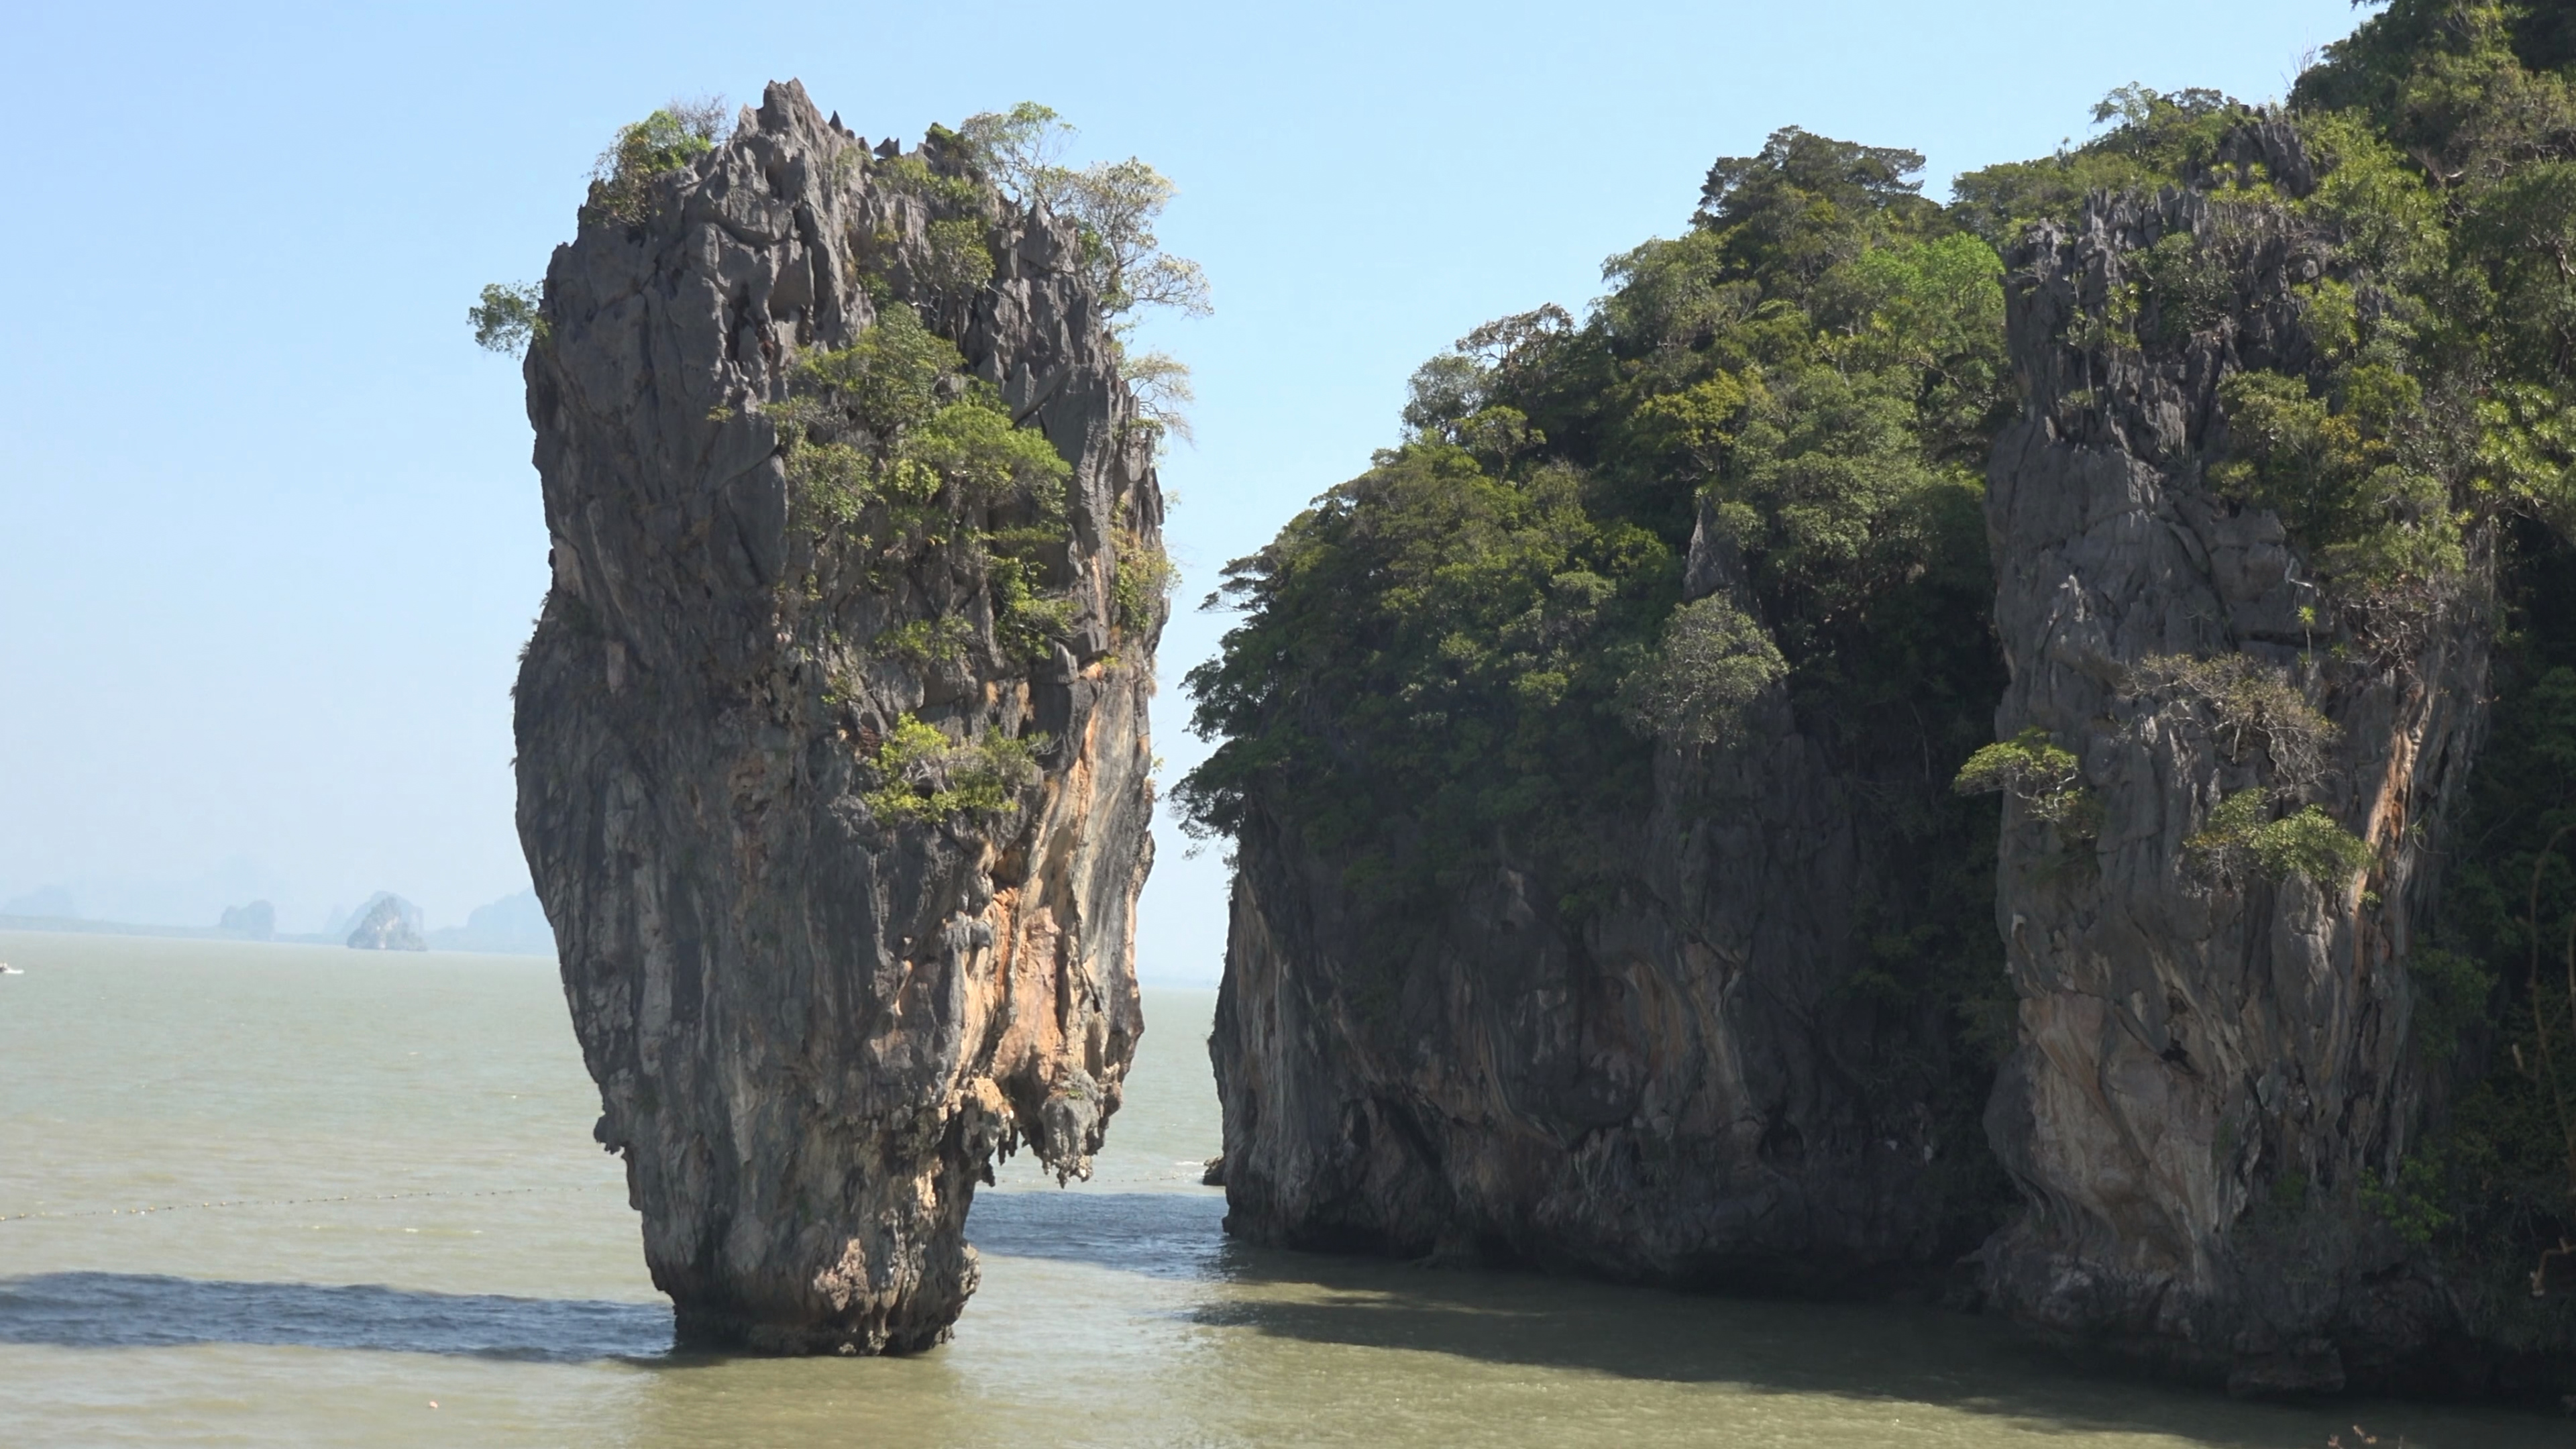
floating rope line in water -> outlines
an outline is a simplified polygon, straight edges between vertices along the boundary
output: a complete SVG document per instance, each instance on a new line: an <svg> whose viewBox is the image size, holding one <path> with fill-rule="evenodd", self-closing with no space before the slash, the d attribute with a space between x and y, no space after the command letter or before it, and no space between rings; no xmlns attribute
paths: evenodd
<svg viewBox="0 0 2576 1449"><path fill-rule="evenodd" d="M249 1206L257 1207L421 1199L490 1197L593 1190L588 1185L576 1185L488 1190L434 1190L402 1193L356 1194L300 1199L241 1199L168 1204L133 1208L117 1208L59 1212L35 1211L0 1216L0 1223L36 1219L66 1219L116 1215L139 1216L187 1210Z"/></svg>

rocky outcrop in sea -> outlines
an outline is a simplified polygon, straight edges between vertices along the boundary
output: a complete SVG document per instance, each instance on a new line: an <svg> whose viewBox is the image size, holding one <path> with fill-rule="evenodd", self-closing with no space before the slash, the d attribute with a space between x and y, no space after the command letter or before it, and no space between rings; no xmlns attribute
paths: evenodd
<svg viewBox="0 0 2576 1449"><path fill-rule="evenodd" d="M428 948L422 930L422 912L408 901L389 893L380 893L363 908L345 941L350 949L375 950L424 951Z"/></svg>
<svg viewBox="0 0 2576 1449"><path fill-rule="evenodd" d="M624 211L595 196L577 238L556 251L526 372L554 579L516 686L520 835L557 942L573 1021L603 1102L596 1138L624 1158L649 1265L687 1341L786 1353L914 1351L942 1341L978 1281L965 1215L996 1154L1026 1147L1062 1176L1082 1174L1102 1140L1142 1026L1132 963L1132 908L1150 863L1151 759L1145 726L1163 598L1133 581L1160 549L1154 450L1066 225L1002 201L942 132L915 151L866 145L789 83L772 85L721 145L636 182Z"/></svg>
<svg viewBox="0 0 2576 1449"><path fill-rule="evenodd" d="M272 902L257 900L242 906L224 908L216 928L221 932L238 935L254 941L267 941L275 936L275 912Z"/></svg>
<svg viewBox="0 0 2576 1449"><path fill-rule="evenodd" d="M2405 316L2346 217L2304 205L2326 170L2284 115L2213 109L2214 162L2189 185L2091 197L2005 251L2004 317L2019 406L1994 429L1984 502L2004 684L1993 745L1960 773L1960 789L2007 779L1992 918L1964 962L1991 989L1998 961L2012 993L1985 1036L2007 1050L1978 1125L1960 1131L1961 1037L1933 1014L1988 1000L1905 1001L1871 965L1909 955L1907 901L1944 872L1891 834L1908 772L1825 746L1776 688L1749 708L1728 750L1660 749L1650 804L1575 853L1614 864L1578 898L1493 831L1499 864L1450 871L1429 902L1372 899L1367 872L1255 771L1243 776L1229 945L1214 1037L1231 1231L1259 1243L1546 1264L1666 1284L1853 1290L1930 1282L2055 1335L2260 1395L2385 1389L2559 1394L2568 1383L2555 1251L2500 1269L2406 1196L2448 1114L2505 1055L2490 1022L2429 1045L2422 1021L2463 1010L2424 984L2446 860L2462 856L2468 777L2487 730L2498 589L2495 524L2461 510L2454 562L2377 575L2289 526L2244 480L2265 451L2245 383L2324 412L2350 358L2314 334L2341 296L2374 322ZM1703 505L1681 597L1743 596L1742 569ZM1299 717L1300 739L1335 740L1334 720ZM2446 489L2466 463L2420 463ZM2492 1009L2483 976L2466 1012Z"/></svg>

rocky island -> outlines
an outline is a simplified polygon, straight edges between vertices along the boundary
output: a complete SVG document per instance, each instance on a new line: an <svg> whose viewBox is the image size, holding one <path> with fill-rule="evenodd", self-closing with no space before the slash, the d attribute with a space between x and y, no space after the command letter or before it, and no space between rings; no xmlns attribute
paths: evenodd
<svg viewBox="0 0 2576 1449"><path fill-rule="evenodd" d="M1043 205L1006 201L953 133L872 148L784 82L727 128L667 112L627 131L545 281L525 365L554 579L516 686L520 833L560 954L572 1017L603 1102L596 1138L623 1156L654 1282L674 1299L683 1340L782 1353L912 1351L940 1342L977 1282L963 1223L995 1156L1024 1145L1061 1176L1083 1174L1113 1112L1142 1025L1132 964L1132 908L1151 860L1147 704L1164 608L1154 428L1126 387L1098 283L1078 266L1081 238Z"/></svg>
<svg viewBox="0 0 2576 1449"><path fill-rule="evenodd" d="M425 951L429 948L422 930L422 913L416 905L390 893L379 893L361 909L346 938L346 944L350 949L371 950Z"/></svg>
<svg viewBox="0 0 2576 1449"><path fill-rule="evenodd" d="M1227 573L1241 621L1190 682L1211 754L1178 791L1196 827L1239 852L1215 1039L1231 1232L1261 1243L1556 1266L1669 1285L1928 1292L2253 1394L2392 1389L2555 1397L2576 1384L2576 873L2564 848L2576 819L2576 188L2576 37L2554 8L2396 0L2304 74L2286 108L2248 109L2211 92L2117 92L2090 145L1961 177L1947 206L1919 194L1919 155L1782 130L1759 155L1720 159L1685 235L1611 259L1611 290L1583 320L1551 307L1490 323L1416 373L1402 440Z"/></svg>

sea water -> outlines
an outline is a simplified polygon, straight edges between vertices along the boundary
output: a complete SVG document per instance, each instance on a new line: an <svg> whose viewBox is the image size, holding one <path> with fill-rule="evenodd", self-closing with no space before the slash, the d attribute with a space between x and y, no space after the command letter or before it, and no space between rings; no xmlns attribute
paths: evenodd
<svg viewBox="0 0 2576 1449"><path fill-rule="evenodd" d="M2254 1405L2077 1369L1994 1324L1923 1309L1756 1302L1244 1248L1222 1236L1222 1194L1197 1184L1220 1133L1206 1047L1213 992L1147 991L1147 1034L1094 1180L1061 1190L1023 1157L979 1197L971 1222L984 1279L949 1346L913 1358L764 1360L673 1353L668 1304L650 1287L618 1164L589 1141L596 1110L550 961L65 934L0 934L0 957L26 973L0 977L0 1445L1148 1446L1209 1445L2212 1446L2317 1449L2359 1425L2385 1446L2570 1446L2576 1425L2535 1415L2363 1402L2314 1409Z"/></svg>

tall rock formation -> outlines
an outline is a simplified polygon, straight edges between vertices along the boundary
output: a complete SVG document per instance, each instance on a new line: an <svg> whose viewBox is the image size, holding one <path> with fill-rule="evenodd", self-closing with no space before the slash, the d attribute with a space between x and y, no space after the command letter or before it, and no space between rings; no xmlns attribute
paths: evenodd
<svg viewBox="0 0 2576 1449"><path fill-rule="evenodd" d="M1142 1028L1132 967L1132 907L1150 863L1147 704L1164 603L1131 581L1161 556L1153 450L1066 225L1003 202L940 132L913 154L866 145L781 83L714 149L595 193L577 239L556 251L526 372L554 577L516 688L520 832L559 950L573 1020L603 1100L597 1139L623 1155L654 1281L675 1300L682 1338L776 1352L906 1352L940 1342L977 1282L963 1222L994 1155L1024 1141L1061 1175L1087 1171ZM1070 473L1037 468L1010 425L1043 438Z"/></svg>
<svg viewBox="0 0 2576 1449"><path fill-rule="evenodd" d="M2278 207L2222 218L2203 193L2169 190L2154 198L2096 199L2074 227L2044 227L2009 260L2009 337L2027 408L1998 438L1987 503L1999 578L1995 621L2014 675L1997 717L2004 739L2035 726L2072 754L2100 811L2097 840L2012 810L2003 840L1997 912L2018 997L2021 1045L2005 1069L1989 1119L1994 1142L2031 1206L1986 1252L1993 1294L2022 1318L2217 1374L2244 1390L2306 1390L2406 1377L2409 1358L2451 1330L2452 1309L2355 1195L2393 1172L2423 1109L2427 1075L2408 1043L2413 996L2405 966L2427 923L2445 831L2482 728L2488 653L2474 587L2388 637L2356 639L2273 514L2225 502L2206 475L2228 444L2218 384L2244 368L2303 376L2320 365L2295 289L2337 265L2330 242ZM2189 845L2223 797L2260 787L2314 802L2370 847L2370 865L2347 883L2213 871ZM2247 660L2293 686L2338 728L2307 766L2235 730L2211 699L2166 686L2174 659ZM2173 287L2145 289L2168 313L2133 320L2145 347L2104 345L2111 308L2134 304L2152 246L2179 236L2210 262L2225 294L2209 317L2180 317ZM2233 142L2294 195L2309 185L2307 161L2286 124L2268 121Z"/></svg>
<svg viewBox="0 0 2576 1449"><path fill-rule="evenodd" d="M1777 688L1754 705L1737 748L1659 751L1647 817L1603 823L1602 857L1632 863L1611 900L1579 915L1564 908L1565 883L1530 861L1479 870L1428 914L1365 899L1277 801L1255 798L1238 837L1227 955L1211 1046L1222 1104L1229 1232L1259 1243L1527 1262L1678 1285L1845 1291L1938 1273L1985 1232L1996 1195L1971 1100L1949 1101L1959 1077L1947 1003L1878 999L1856 980L1873 964L1863 913L1915 918L1927 880L1874 803L1921 787L1837 755L1804 732ZM1687 598L1740 589L1739 566L1703 511L1685 570Z"/></svg>

